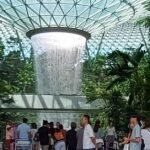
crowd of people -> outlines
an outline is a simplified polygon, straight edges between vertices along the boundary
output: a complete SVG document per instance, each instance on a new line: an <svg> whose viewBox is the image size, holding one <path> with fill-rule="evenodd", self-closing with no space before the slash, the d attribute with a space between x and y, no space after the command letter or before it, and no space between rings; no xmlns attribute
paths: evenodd
<svg viewBox="0 0 150 150"><path fill-rule="evenodd" d="M23 122L19 125L18 126L14 123L10 122L7 123L6 128L6 138L5 143L8 150L14 150L16 141L30 141L30 142L32 146L32 150L41 150L39 149L46 150L100 150L102 149L109 150L110 147L115 149L119 149L119 144L124 145L124 150L150 150L150 125L148 121L146 124L142 124L142 127L136 115L132 116L131 116L129 125L129 129L130 129L127 135L123 138L123 142L119 143L117 142L118 136L117 138L116 130L114 126L112 121L110 121L108 127L107 126L106 131L105 133L101 127L100 120L96 120L95 124L92 128L89 115L83 115L81 125L78 129L75 122L71 122L71 129L67 131L60 122L57 122L55 126L53 122L49 123L47 120L43 120L43 124L42 127L38 128L37 127L36 123L31 123L30 127L28 124L28 119L24 118L23 117ZM30 150L29 147L22 147L19 149L26 150Z"/></svg>

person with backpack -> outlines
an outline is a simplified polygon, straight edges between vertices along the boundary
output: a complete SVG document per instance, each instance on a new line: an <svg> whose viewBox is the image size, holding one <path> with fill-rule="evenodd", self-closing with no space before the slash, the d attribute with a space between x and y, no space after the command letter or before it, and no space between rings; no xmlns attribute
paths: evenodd
<svg viewBox="0 0 150 150"><path fill-rule="evenodd" d="M143 128L141 132L143 141L144 141L144 146L145 144L144 150L150 150L150 121L147 121L145 125L145 126L144 130Z"/></svg>
<svg viewBox="0 0 150 150"><path fill-rule="evenodd" d="M62 126L60 123L59 127L58 125L54 134L55 142L55 147L54 145L55 149L56 150L66 150L65 139L66 136L63 129L62 130Z"/></svg>
<svg viewBox="0 0 150 150"><path fill-rule="evenodd" d="M131 135L129 139L127 140L130 142L129 145L129 150L141 150L141 146L142 142L140 141L142 141L141 134L141 128L139 124L139 119L137 115L132 115L130 118L130 124L134 125L133 126Z"/></svg>

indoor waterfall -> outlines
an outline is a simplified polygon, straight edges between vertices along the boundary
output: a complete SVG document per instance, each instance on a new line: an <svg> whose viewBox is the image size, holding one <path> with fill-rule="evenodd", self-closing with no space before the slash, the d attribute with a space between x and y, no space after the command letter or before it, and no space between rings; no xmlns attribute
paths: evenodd
<svg viewBox="0 0 150 150"><path fill-rule="evenodd" d="M46 33L40 33L32 36L31 38L34 51L34 56L35 66L37 81L37 90L38 94L42 94L63 95L80 95L81 93L82 71L82 65L83 57L85 46L86 38L80 35L71 33L57 32L50 32Z"/></svg>

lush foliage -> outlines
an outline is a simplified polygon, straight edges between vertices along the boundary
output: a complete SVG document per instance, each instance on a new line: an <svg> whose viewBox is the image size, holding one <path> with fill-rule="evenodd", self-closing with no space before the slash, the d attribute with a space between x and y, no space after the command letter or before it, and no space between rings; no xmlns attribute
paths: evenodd
<svg viewBox="0 0 150 150"><path fill-rule="evenodd" d="M116 127L121 129L127 127L128 120L129 116L133 113L138 113L141 115L149 115L150 97L150 93L147 91L150 91L150 56L142 50L142 45L138 48L133 50L129 53L117 50L107 55L108 56L99 55L91 59L86 60L84 64L83 87L83 91L86 95L89 101L93 101L97 99L99 100L100 109L100 113L108 120L104 119L105 123L106 125L109 120L113 120ZM99 117L102 119L103 121L103 118Z"/></svg>
<svg viewBox="0 0 150 150"><path fill-rule="evenodd" d="M146 118L150 118L150 76L150 46L149 48L150 43L143 42L145 45L146 51L142 50L143 45L136 49L131 48L128 52L120 50L116 50L111 53L105 55L99 54L94 57L90 57L86 60L84 64L83 85L83 91L87 97L89 102L99 100L100 109L100 113L95 116L99 118L107 125L109 120L113 120L116 127L121 129L127 127L128 121L129 116L133 113L137 113L142 116L145 116ZM149 42L150 40L150 16L146 16L137 22L139 24L144 26L149 29ZM144 4L145 8L149 13L150 10L150 0L147 0Z"/></svg>
<svg viewBox="0 0 150 150"><path fill-rule="evenodd" d="M31 58L25 58L22 56L22 52L19 43L22 42L18 39L10 37L12 38L8 39L7 45L11 50L6 53L5 46L1 40L0 43L0 104L7 104L9 107L9 104L13 103L14 99L9 95L16 93L16 94L29 93L34 93L35 88L34 85L34 76L33 65L33 61L31 61ZM36 115L31 113L27 113L25 114L20 112L16 113L12 112L2 112L0 109L0 133L2 133L2 129L4 132L5 130L3 130L6 123L9 120L20 121L23 115L25 117L30 116L34 116L34 120ZM1 139L2 137L2 135L0 135Z"/></svg>

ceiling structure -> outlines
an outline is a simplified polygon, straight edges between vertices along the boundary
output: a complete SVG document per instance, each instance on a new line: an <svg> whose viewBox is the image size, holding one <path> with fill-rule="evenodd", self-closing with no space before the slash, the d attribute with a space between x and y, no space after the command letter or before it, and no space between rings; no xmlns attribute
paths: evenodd
<svg viewBox="0 0 150 150"><path fill-rule="evenodd" d="M31 43L27 37L26 39L26 36L22 33L16 30L10 26L6 25L2 23L0 23L0 40L5 46L5 54L10 53L8 52L12 51L16 50L14 51L20 50L19 43L18 43L13 40L17 39L21 39L19 41L22 47L23 51L23 55L26 57L30 57L31 53Z"/></svg>
<svg viewBox="0 0 150 150"><path fill-rule="evenodd" d="M144 9L142 3L146 0L0 0L0 37L5 46L6 53L11 50L15 50L8 44L8 38L12 37L21 39L21 43L23 47L24 51L24 55L30 56L31 52L31 43L29 39L25 35L28 31L39 28L43 27L61 27L72 28L82 30L91 34L91 38L89 39L87 43L89 54L93 56L101 52L105 53L106 52L114 50L117 48L121 50L125 49L126 50L131 47L134 48L138 47L142 43L147 42L148 36L148 31L143 27L140 28L133 23L145 14L146 16L146 12Z"/></svg>
<svg viewBox="0 0 150 150"><path fill-rule="evenodd" d="M64 27L83 30L89 33L93 36L98 34L103 31L113 27L117 24L120 24L139 17L142 14L144 14L144 9L142 3L146 0L0 0L0 20L20 30L25 33L31 30L43 27Z"/></svg>
<svg viewBox="0 0 150 150"><path fill-rule="evenodd" d="M94 56L99 54L100 53L105 54L107 53L115 50L118 49L122 51L130 51L137 48L142 44L144 44L144 45L143 49L145 50L147 49L148 37L148 29L147 29L144 27L137 25L133 23L128 23L128 22L116 26L112 28L105 32L100 33L99 36L93 37L89 40L87 44L88 46L88 51L90 56Z"/></svg>
<svg viewBox="0 0 150 150"><path fill-rule="evenodd" d="M31 47L30 42L25 35L28 31L39 28L50 27L63 27L77 29L82 30L91 34L91 38L88 42L88 48L91 52L91 56L92 55L96 54L99 49L103 52L116 49L116 47L122 49L127 48L131 46L138 47L137 41L143 42L141 35L141 31L142 31L144 38L147 39L147 32L145 28L140 31L138 27L131 23L135 22L140 17L146 14L146 12L142 4L146 0L0 0L0 37L6 46L6 50L10 51L10 47L7 47L7 41L9 37L18 37L23 40L21 41L25 51L25 53L27 56L30 52Z"/></svg>
<svg viewBox="0 0 150 150"><path fill-rule="evenodd" d="M110 51L116 50L116 48L120 50L127 50L130 48L135 48L139 47L140 44L144 44L144 39L147 44L148 40L148 30L144 27L140 27L133 24L127 22L120 25L118 25L112 28L105 32L101 32L98 36L95 36L88 40L87 42L88 50L87 48L88 53L90 56L94 56L100 53L106 53ZM10 47L8 43L9 39L9 38L13 37L14 38L18 38L19 35L19 37L21 40L21 44L23 48L24 52L24 56L25 55L28 57L30 57L31 53L31 43L29 39L21 32L18 32L18 35L17 37L17 31L9 26L0 23L0 38L3 43L4 43L5 47L5 53L6 53L10 52L8 51L19 50L17 45L16 47ZM146 49L146 47L142 47L145 49ZM143 38L142 36L143 34Z"/></svg>

